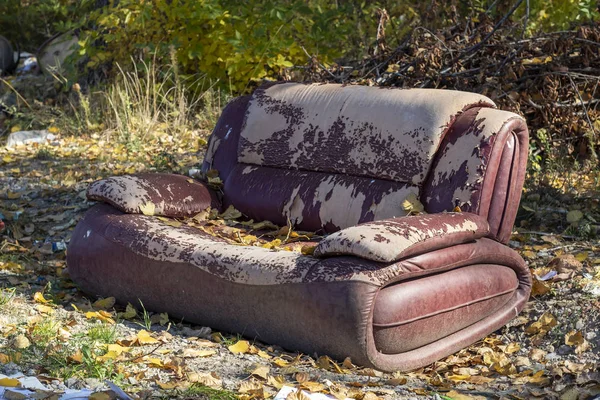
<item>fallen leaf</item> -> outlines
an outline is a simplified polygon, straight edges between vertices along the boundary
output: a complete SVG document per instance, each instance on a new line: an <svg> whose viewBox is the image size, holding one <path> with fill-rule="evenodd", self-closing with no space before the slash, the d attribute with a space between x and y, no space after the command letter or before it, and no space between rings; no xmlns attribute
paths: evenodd
<svg viewBox="0 0 600 400"><path fill-rule="evenodd" d="M545 294L551 291L551 286L547 283L543 281L541 281L534 277L532 286L531 295L535 297L536 296L540 296Z"/></svg>
<svg viewBox="0 0 600 400"><path fill-rule="evenodd" d="M472 396L460 393L455 390L452 390L446 393L445 392L445 396L453 400L484 400L487 398L484 396Z"/></svg>
<svg viewBox="0 0 600 400"><path fill-rule="evenodd" d="M411 193L406 196L402 204L403 210L411 214L418 214L424 212L424 206L420 201L415 193Z"/></svg>
<svg viewBox="0 0 600 400"><path fill-rule="evenodd" d="M83 361L83 355L80 350L77 350L76 352L66 358L69 363L74 363L81 364Z"/></svg>
<svg viewBox="0 0 600 400"><path fill-rule="evenodd" d="M188 348L184 350L183 355L184 358L208 357L217 354L217 350L200 350Z"/></svg>
<svg viewBox="0 0 600 400"><path fill-rule="evenodd" d="M533 323L528 327L524 330L529 334L543 336L547 333L554 327L558 324L556 319L553 315L547 312L540 316L540 317L537 321Z"/></svg>
<svg viewBox="0 0 600 400"><path fill-rule="evenodd" d="M146 360L151 367L159 368L163 368L165 366L161 359L153 357L150 357L146 359Z"/></svg>
<svg viewBox="0 0 600 400"><path fill-rule="evenodd" d="M92 306L96 309L101 310L105 310L109 309L113 307L116 301L114 297L108 297L106 298L97 300L97 301L92 304Z"/></svg>
<svg viewBox="0 0 600 400"><path fill-rule="evenodd" d="M304 381L306 382L302 382L300 386L303 388L308 390L313 393L321 392L327 389L327 388L328 387L323 384L317 382L309 381Z"/></svg>
<svg viewBox="0 0 600 400"><path fill-rule="evenodd" d="M263 390L264 390L262 383L255 379L251 379L246 381L242 381L238 389L238 392L244 394L251 394L256 397L260 398L264 398Z"/></svg>
<svg viewBox="0 0 600 400"><path fill-rule="evenodd" d="M220 217L225 220L234 220L240 218L243 214L232 205L230 205L221 215L220 213Z"/></svg>
<svg viewBox="0 0 600 400"><path fill-rule="evenodd" d="M94 312L95 311L90 311L85 313L86 318L91 319L98 319L102 321L106 322L110 324L115 324L115 321L111 318L111 314L105 311L101 310L100 311Z"/></svg>
<svg viewBox="0 0 600 400"><path fill-rule="evenodd" d="M41 304L46 304L50 302L46 299L44 297L43 293L39 292L36 292L34 295L34 301Z"/></svg>
<svg viewBox="0 0 600 400"><path fill-rule="evenodd" d="M126 307L126 311L118 315L121 316L119 317L126 319L132 319L136 317L137 316L137 312L135 308L132 304L128 303Z"/></svg>
<svg viewBox="0 0 600 400"><path fill-rule="evenodd" d="M144 204L139 206L139 208L143 215L150 216L156 215L155 214L155 206L152 202L148 202Z"/></svg>
<svg viewBox="0 0 600 400"><path fill-rule="evenodd" d="M270 370L271 369L267 366L259 366L253 370L251 374L252 376L266 380L269 374Z"/></svg>
<svg viewBox="0 0 600 400"><path fill-rule="evenodd" d="M37 304L36 307L36 308L40 313L49 314L54 313L54 309L52 307L45 305L41 304Z"/></svg>
<svg viewBox="0 0 600 400"><path fill-rule="evenodd" d="M571 346L576 346L582 344L584 341L583 335L578 331L573 330L573 331L568 332L565 336L565 344Z"/></svg>
<svg viewBox="0 0 600 400"><path fill-rule="evenodd" d="M221 379L217 374L213 372L209 373L198 373L192 372L187 375L187 377L190 382L203 384L202 385L217 389L219 389L222 387L223 383Z"/></svg>
<svg viewBox="0 0 600 400"><path fill-rule="evenodd" d="M229 351L235 354L241 354L246 353L250 350L250 345L248 341L244 340L239 340L236 344L228 346Z"/></svg>
<svg viewBox="0 0 600 400"><path fill-rule="evenodd" d="M161 389L166 390L171 390L179 387L179 383L174 381L170 382L162 382L157 380L156 383Z"/></svg>
<svg viewBox="0 0 600 400"><path fill-rule="evenodd" d="M29 340L26 336L21 334L13 338L11 342L11 347L15 348L16 349L23 349L28 348L31 344Z"/></svg>
<svg viewBox="0 0 600 400"><path fill-rule="evenodd" d="M138 343L142 345L151 344L157 343L159 341L151 336L149 332L145 330L141 330L137 333L136 338Z"/></svg>

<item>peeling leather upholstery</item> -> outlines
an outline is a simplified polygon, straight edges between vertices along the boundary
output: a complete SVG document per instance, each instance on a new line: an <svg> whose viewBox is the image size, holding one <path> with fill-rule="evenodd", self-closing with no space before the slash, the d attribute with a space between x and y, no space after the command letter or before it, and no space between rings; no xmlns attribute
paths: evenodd
<svg viewBox="0 0 600 400"><path fill-rule="evenodd" d="M351 255L375 261L386 262L394 262L406 257L485 237L489 234L489 225L484 218L474 214L466 213L440 213L440 214L412 216L380 220L343 229L328 236L317 245L313 256L320 257L342 255Z"/></svg>
<svg viewBox="0 0 600 400"><path fill-rule="evenodd" d="M221 198L206 186L175 175L147 175L112 178L90 185L89 197L107 203L93 206L75 228L67 255L69 274L82 290L94 295L113 296L122 303L142 301L148 309L270 343L311 354L327 354L338 359L351 358L354 363L389 371L419 368L463 348L504 325L524 307L531 289L530 272L521 257L506 245L519 203L527 155L527 129L522 117L496 109L489 99L468 93L285 83L264 85L252 95L235 99L226 107L209 140L202 170L216 169L224 184ZM147 201L156 204L157 213L170 216L190 215L209 206L222 210L232 204L249 218L285 225L289 221L299 229L332 233L316 245L315 256L234 245L190 227L174 227L138 212ZM401 203L408 196L417 196L431 215L407 217ZM457 205L464 213L449 214Z"/></svg>
<svg viewBox="0 0 600 400"><path fill-rule="evenodd" d="M141 213L140 207L150 203L154 205L154 215L176 217L192 216L211 207L220 208L217 197L202 183L180 175L153 173L112 177L94 182L88 187L87 196L90 200L105 202L124 212L133 214Z"/></svg>

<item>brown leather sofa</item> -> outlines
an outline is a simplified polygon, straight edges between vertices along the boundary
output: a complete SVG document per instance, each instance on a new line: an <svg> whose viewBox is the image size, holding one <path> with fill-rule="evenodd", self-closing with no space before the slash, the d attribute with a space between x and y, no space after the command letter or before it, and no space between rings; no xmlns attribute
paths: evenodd
<svg viewBox="0 0 600 400"><path fill-rule="evenodd" d="M492 101L481 95L447 90L378 88L327 84L278 83L262 86L251 95L235 99L226 107L209 141L203 170L217 169L224 186L220 197L203 183L183 176L160 174L114 177L91 184L88 198L104 202L91 208L75 230L68 250L68 266L72 279L86 292L137 304L139 298L148 309L309 354L324 354L384 370L408 370L424 366L481 339L517 315L528 299L531 284L529 271L521 257L506 246L516 214L525 173L528 144L526 123L520 116L496 109ZM140 206L153 203L155 214L172 217L191 216L209 207L225 210L230 204L255 221L268 220L282 226L291 221L296 229L326 233L312 255L232 244L190 226L174 227L155 217L140 214ZM428 214L406 216L412 199L419 199Z"/></svg>

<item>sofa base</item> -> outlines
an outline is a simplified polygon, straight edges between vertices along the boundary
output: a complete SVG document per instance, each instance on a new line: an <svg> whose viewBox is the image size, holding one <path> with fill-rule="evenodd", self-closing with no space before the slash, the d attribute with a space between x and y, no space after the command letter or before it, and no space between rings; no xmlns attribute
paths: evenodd
<svg viewBox="0 0 600 400"><path fill-rule="evenodd" d="M426 254L401 261L401 267L411 271L381 285L359 280L252 285L227 281L188 263L155 260L139 254L104 235L119 212L106 205L99 205L91 209L74 231L67 255L69 274L82 290L93 295L114 296L118 302L137 304L141 300L147 309L224 331L236 332L250 338L315 355L326 354L341 360L349 356L354 363L387 371L415 369L426 365L471 344L504 325L522 309L528 297L530 285L529 273L523 261L511 250L491 240L485 239ZM509 276L508 283L492 290L495 295L482 300L487 307L472 308L478 301L461 308L462 315L423 324L423 318L413 321L402 321L402 329L382 337L382 328L373 318L386 293L392 293L385 301L397 302L397 307L410 307L410 298L393 299L393 291L402 298L402 285L413 285L426 279L443 282L453 275L477 271L481 277L486 270L496 277ZM320 261L319 268L335 268L344 263L357 263L355 257L333 257ZM434 291L424 302L438 301L444 305L444 296L456 296L460 285L451 290ZM420 332L437 331L435 335L424 338ZM371 270L376 263L366 262ZM138 217L124 214L128 218Z"/></svg>

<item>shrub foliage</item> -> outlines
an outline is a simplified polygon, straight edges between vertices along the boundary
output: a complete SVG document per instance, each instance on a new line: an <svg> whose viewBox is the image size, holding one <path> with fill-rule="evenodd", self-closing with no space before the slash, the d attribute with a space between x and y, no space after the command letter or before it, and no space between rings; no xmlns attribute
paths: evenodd
<svg viewBox="0 0 600 400"><path fill-rule="evenodd" d="M333 1L315 0L13 0L3 0L0 4L0 33L31 51L54 33L75 29L79 32L83 67L116 74L113 64L131 65L131 58L155 58L167 64L176 62L184 75L195 75L199 73L235 93L244 92L255 80L288 76L291 65L304 65L314 57L322 64L351 60L359 60L372 53L377 46L378 28L383 9L387 15L385 38L390 48L398 46L415 26L422 26L433 29L455 24L466 17L477 19L482 12L496 19L506 14L518 0L512 3L488 0L419 2L414 0L339 0ZM542 0L522 0L512 18L527 22L527 32L568 29L569 24L598 18L596 0L558 0L550 2Z"/></svg>

